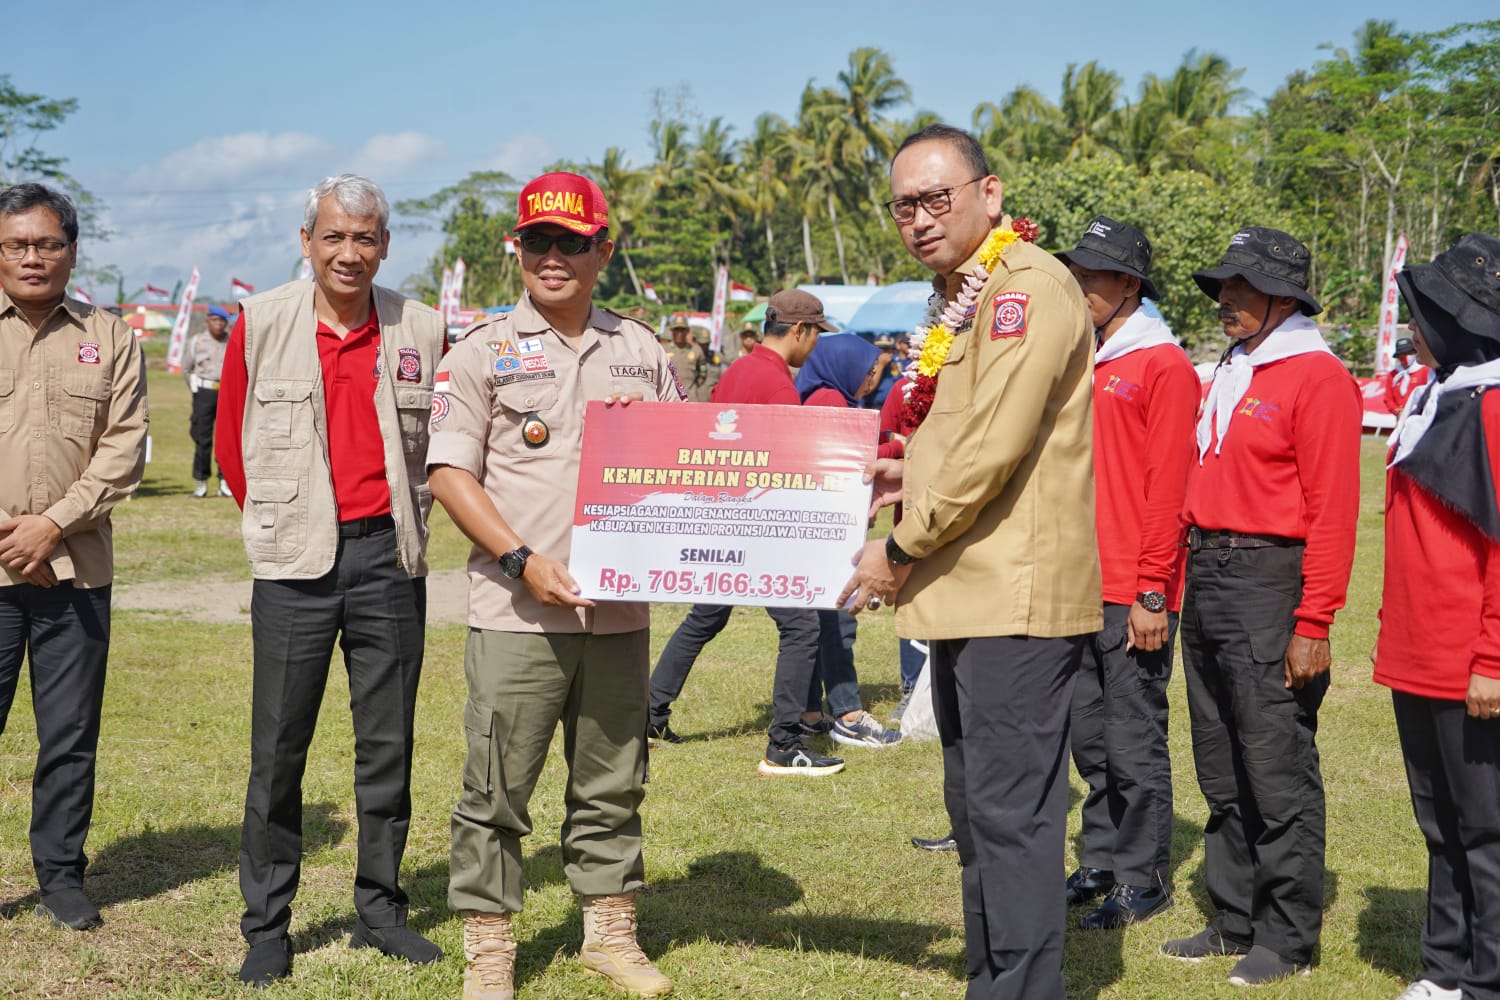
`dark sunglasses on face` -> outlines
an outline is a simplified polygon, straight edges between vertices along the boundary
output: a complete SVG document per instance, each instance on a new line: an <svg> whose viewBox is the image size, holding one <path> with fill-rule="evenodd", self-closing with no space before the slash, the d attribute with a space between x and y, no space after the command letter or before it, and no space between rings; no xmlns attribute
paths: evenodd
<svg viewBox="0 0 1500 1000"><path fill-rule="evenodd" d="M575 256L584 253L597 242L594 238L572 233L548 234L528 231L518 234L518 239L523 249L530 253L540 255L549 252L555 245L561 254L568 256Z"/></svg>

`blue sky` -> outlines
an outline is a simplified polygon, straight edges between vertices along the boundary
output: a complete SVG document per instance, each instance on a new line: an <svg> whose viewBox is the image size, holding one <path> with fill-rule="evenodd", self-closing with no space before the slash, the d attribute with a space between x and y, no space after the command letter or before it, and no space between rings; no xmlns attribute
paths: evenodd
<svg viewBox="0 0 1500 1000"><path fill-rule="evenodd" d="M148 282L169 287L197 264L203 275L200 297L225 298L232 275L264 289L287 279L296 265L302 197L318 178L347 170L368 173L396 200L426 195L478 169L501 169L523 180L559 157L587 161L616 144L647 163L653 92L685 90L701 117L722 116L741 136L762 110L792 116L806 81L833 84L851 49L870 44L889 51L919 106L964 126L973 107L1025 83L1056 99L1065 66L1094 59L1122 75L1132 96L1145 72L1169 73L1189 49L1216 50L1241 69L1256 108L1289 73L1328 56L1323 43L1347 47L1365 18L1392 19L1402 30L1423 31L1494 15L1491 3L1445 0L1416 4L1377 0L1271 0L1243 5L1198 2L977 4L882 0L837 4L767 0L750 3L422 3L373 0L360 4L255 0L213 3L51 1L7 20L4 71L19 90L79 100L79 111L41 143L104 201L113 238L81 248L92 262L120 266L129 291ZM397 232L379 280L392 286L423 265L437 248L438 237Z"/></svg>

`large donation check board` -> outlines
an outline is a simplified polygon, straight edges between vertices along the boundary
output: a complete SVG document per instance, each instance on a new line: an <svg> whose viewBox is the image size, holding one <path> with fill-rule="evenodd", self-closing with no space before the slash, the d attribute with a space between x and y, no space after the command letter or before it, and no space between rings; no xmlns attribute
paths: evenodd
<svg viewBox="0 0 1500 1000"><path fill-rule="evenodd" d="M830 608L852 572L850 559L864 542L871 488L862 482L862 470L875 458L879 415L871 410L795 406L643 403L610 407L591 401L586 412L569 569L585 596L591 599Z"/></svg>

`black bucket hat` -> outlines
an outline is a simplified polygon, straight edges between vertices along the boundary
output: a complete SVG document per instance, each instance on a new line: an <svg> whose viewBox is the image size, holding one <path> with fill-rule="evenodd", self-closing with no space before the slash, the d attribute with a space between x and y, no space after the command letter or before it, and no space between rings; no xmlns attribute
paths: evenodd
<svg viewBox="0 0 1500 1000"><path fill-rule="evenodd" d="M1396 356L1407 356L1416 354L1416 348L1413 340L1409 338L1400 338L1395 341L1393 353Z"/></svg>
<svg viewBox="0 0 1500 1000"><path fill-rule="evenodd" d="M1404 294L1408 288L1415 289L1419 296L1407 295L1408 304L1423 299L1428 312L1434 305L1452 319L1457 326L1468 333L1500 341L1500 238L1482 233L1474 232L1465 235L1449 250L1437 256L1431 263L1406 267L1397 277ZM1424 318L1419 314L1418 321L1420 327Z"/></svg>
<svg viewBox="0 0 1500 1000"><path fill-rule="evenodd" d="M1193 278L1203 292L1217 302L1223 280L1233 276L1241 277L1263 294L1271 296L1290 296L1301 303L1300 311L1309 317L1323 311L1308 289L1310 254L1306 246L1285 232L1264 227L1248 226L1240 229L1231 240L1219 266L1211 270L1194 272Z"/></svg>
<svg viewBox="0 0 1500 1000"><path fill-rule="evenodd" d="M1159 300L1159 294L1153 282L1148 278L1152 254L1151 244L1141 231L1131 226L1101 215L1093 219L1073 250L1059 252L1054 255L1065 264L1074 263L1087 270L1110 271L1134 276L1140 280L1142 297Z"/></svg>

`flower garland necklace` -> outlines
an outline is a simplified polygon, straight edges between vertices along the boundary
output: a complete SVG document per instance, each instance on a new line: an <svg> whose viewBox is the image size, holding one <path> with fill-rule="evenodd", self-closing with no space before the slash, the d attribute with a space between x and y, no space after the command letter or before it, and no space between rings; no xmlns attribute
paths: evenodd
<svg viewBox="0 0 1500 1000"><path fill-rule="evenodd" d="M941 292L935 292L929 299L928 311L908 340L914 357L903 372L909 382L899 430L904 436L912 433L924 420L934 400L936 383L956 337L972 319L977 309L977 298L1006 250L1018 240L1033 242L1040 229L1027 218L1013 220L1010 227L996 227L978 250L978 262L973 271L964 281L955 300L949 303Z"/></svg>

